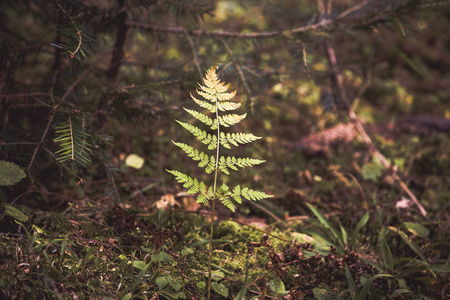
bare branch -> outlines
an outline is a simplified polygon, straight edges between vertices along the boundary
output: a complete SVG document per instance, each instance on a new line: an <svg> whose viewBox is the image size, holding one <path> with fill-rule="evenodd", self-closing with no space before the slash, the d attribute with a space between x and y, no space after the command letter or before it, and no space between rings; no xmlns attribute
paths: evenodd
<svg viewBox="0 0 450 300"><path fill-rule="evenodd" d="M366 144L372 154L379 159L380 163L387 169L391 169L396 166L392 166L386 158L377 148L374 144L364 128L364 127L348 101L344 88L343 83L342 76L339 71L337 65L337 61L334 49L328 41L326 41L325 44L328 60L333 73L334 83L338 91L339 96L346 107L350 118L365 144ZM408 195L418 208L420 212L425 217L427 214L426 210L412 192L403 181L397 173L393 173L394 179L398 181L400 186Z"/></svg>

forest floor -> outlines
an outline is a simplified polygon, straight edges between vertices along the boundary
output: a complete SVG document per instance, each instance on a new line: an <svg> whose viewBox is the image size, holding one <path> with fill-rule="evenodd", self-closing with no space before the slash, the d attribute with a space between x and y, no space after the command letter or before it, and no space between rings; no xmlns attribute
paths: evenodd
<svg viewBox="0 0 450 300"><path fill-rule="evenodd" d="M276 167L253 173L254 186L264 182L264 190L276 194L273 199L243 205L234 213L219 205L216 214L214 241L212 299L235 299L242 290L248 299L331 299L383 299L446 299L449 295L449 201L450 197L449 164L450 135L439 127L449 121L433 118L409 118L393 124L367 127L370 134L383 142L382 152L390 154L400 166L396 173L403 177L427 210L427 216L422 216L419 210L393 177L394 170L388 170L369 157L363 143L357 138L352 125L339 124L290 144L290 149ZM195 198L180 190L165 188L157 179L135 175L132 168L122 166L124 171L117 181L122 193L130 196L115 205L109 197L93 198L89 195L103 195L104 179L89 180L84 188L76 185L64 188L65 196L48 194L48 209L29 204L17 206L21 212L10 211L2 216L0 289L5 299L43 298L76 299L199 299L206 294L210 216L210 206L195 203Z"/></svg>

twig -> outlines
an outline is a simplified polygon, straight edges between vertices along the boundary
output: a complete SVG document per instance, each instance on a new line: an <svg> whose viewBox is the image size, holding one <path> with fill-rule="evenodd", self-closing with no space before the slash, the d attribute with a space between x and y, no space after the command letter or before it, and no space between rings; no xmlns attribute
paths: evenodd
<svg viewBox="0 0 450 300"><path fill-rule="evenodd" d="M231 56L233 64L235 65L236 69L237 70L242 81L245 89L248 96L251 100L251 107L253 111L254 100L254 97L246 79L242 69L233 52L226 41L222 38L220 38L220 40L224 46L228 54Z"/></svg>
<svg viewBox="0 0 450 300"><path fill-rule="evenodd" d="M371 138L367 133L358 117L351 106L346 96L343 84L342 76L339 71L337 65L337 61L334 49L328 41L325 41L325 45L327 53L327 57L332 70L332 74L334 82L338 91L339 96L341 100L346 107L348 111L349 116L351 120L361 137L363 141L367 146L373 155L378 158L383 167L390 169L394 167L389 162L386 158L376 147L373 143ZM416 205L423 216L426 216L427 214L426 210L412 192L398 175L399 174L394 173L393 175L394 179L398 181L400 186L402 190L406 192L411 199Z"/></svg>
<svg viewBox="0 0 450 300"><path fill-rule="evenodd" d="M199 63L197 51L196 52L195 46L191 37L189 34L190 33L186 30L185 34L189 44L190 45L194 60L194 64L198 73L201 79L203 76L202 72L202 68L200 67L200 63Z"/></svg>
<svg viewBox="0 0 450 300"><path fill-rule="evenodd" d="M227 52L231 57L234 64L244 85L244 87L248 95L251 96L251 91L246 80L243 72L241 67L236 58L232 50L224 39L220 39L225 48Z"/></svg>
<svg viewBox="0 0 450 300"><path fill-rule="evenodd" d="M68 14L60 4L59 1L55 0L55 1L58 6L62 11L69 19L77 32L78 38L78 45L74 52L68 50L70 54L71 58L74 58L78 51L80 51L82 42L82 37L81 32L75 23L75 22L72 17Z"/></svg>

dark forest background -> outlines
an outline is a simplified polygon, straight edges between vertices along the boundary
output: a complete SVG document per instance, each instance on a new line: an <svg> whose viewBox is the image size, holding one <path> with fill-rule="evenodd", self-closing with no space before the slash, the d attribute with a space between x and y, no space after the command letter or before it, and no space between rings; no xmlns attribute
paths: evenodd
<svg viewBox="0 0 450 300"><path fill-rule="evenodd" d="M263 297L286 299L383 299L444 299L449 296L449 284L450 116L450 9L447 1L391 0L284 0L280 1L108 0L31 0L0 2L0 215L0 295L6 298L47 298L178 299L202 299L206 293L205 267L208 205L198 205L164 169L183 169L200 178L209 179L171 143L171 139L196 144L174 121L187 119L184 109L192 107L191 97L208 68L218 66L218 75L236 91L247 117L238 127L239 131L253 133L264 138L235 152L267 161L264 165L225 178L232 184L244 183L275 196L269 200L241 205L235 214L219 206L218 215L216 270L212 298Z"/></svg>

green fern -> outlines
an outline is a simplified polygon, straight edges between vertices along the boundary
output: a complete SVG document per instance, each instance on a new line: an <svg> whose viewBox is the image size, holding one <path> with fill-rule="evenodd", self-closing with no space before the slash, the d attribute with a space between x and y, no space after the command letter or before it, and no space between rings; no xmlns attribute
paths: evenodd
<svg viewBox="0 0 450 300"><path fill-rule="evenodd" d="M212 117L198 111L185 108L186 112L216 133L209 132L187 122L175 121L200 141L207 146L207 150L216 150L215 155L210 155L184 143L172 142L181 149L201 167L208 174L214 173L214 185L209 187L203 182L175 170L167 170L186 189L189 194L197 195L197 203L205 203L212 200L219 200L230 210L235 211L235 203L241 204L243 199L256 201L273 196L262 192L253 190L239 185L231 189L225 184L217 188L217 173L221 172L230 176L230 170L237 171L241 168L252 167L266 161L250 158L239 158L232 156L220 156L221 147L229 149L261 139L250 133L227 133L221 132L221 127L230 127L241 122L247 114L240 115L227 112L238 109L242 104L231 101L237 92L227 92L229 86L220 81L216 73L217 67L213 67L206 72L203 85L199 85L197 92L204 100L200 100L191 94L191 97L196 104L212 113ZM225 112L222 116L219 112Z"/></svg>
<svg viewBox="0 0 450 300"><path fill-rule="evenodd" d="M66 162L75 163L85 166L91 162L92 146L88 141L89 135L85 130L84 123L72 118L69 114L68 120L67 120L59 124L55 129L56 133L59 136L53 140L58 143L61 149L55 152L58 156L58 161L62 163Z"/></svg>
<svg viewBox="0 0 450 300"><path fill-rule="evenodd" d="M221 127L230 127L241 122L247 115L225 113L239 108L242 104L230 101L236 95L236 91L227 94L229 86L220 81L216 73L217 67L213 67L207 71L203 81L205 85L200 85L196 92L205 99L201 100L191 95L193 101L213 114L213 118L196 110L185 109L187 113L207 126L216 133L209 132L189 123L175 121L205 145L209 151L215 150L215 155L210 155L187 144L173 141L173 143L181 149L201 167L208 174L214 173L214 182L211 187L202 181L176 170L168 170L183 187L187 189L187 193L197 196L197 203L204 203L211 202L211 228L209 245L207 299L209 300L211 295L211 286L217 292L212 281L212 265L215 200L219 200L223 205L234 212L236 204L242 204L243 199L255 201L273 197L263 192L254 190L238 185L232 189L224 183L218 188L217 180L219 171L230 176L230 170L238 171L239 169L261 164L264 160L249 158L237 158L233 156L220 156L221 147L228 149L252 142L261 138L249 133L227 133L221 132ZM225 112L222 116L219 112Z"/></svg>

